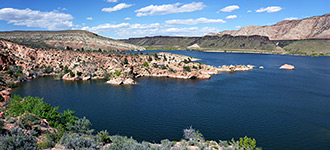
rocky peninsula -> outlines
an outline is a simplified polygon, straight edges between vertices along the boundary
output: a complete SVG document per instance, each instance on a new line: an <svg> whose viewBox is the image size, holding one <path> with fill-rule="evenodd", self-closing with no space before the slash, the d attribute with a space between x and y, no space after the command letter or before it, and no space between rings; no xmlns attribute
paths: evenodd
<svg viewBox="0 0 330 150"><path fill-rule="evenodd" d="M141 53L120 53L98 52L86 52L67 50L42 49L34 48L34 49L10 42L4 40L0 40L0 47L1 51L0 55L1 65L1 75L6 82L11 82L16 83L31 79L39 76L50 75L56 75L56 78L70 81L79 80L102 79L108 79L107 83L119 85L124 84L137 84L134 79L141 77L163 77L187 79L209 79L213 75L223 72L234 71L245 71L253 69L253 66L235 65L217 67L195 62L198 59L187 56L162 52L160 53L145 54Z"/></svg>

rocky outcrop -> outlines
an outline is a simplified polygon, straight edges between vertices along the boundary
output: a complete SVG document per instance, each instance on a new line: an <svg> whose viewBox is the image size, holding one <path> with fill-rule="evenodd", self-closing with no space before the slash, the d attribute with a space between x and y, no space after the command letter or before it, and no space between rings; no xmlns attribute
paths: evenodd
<svg viewBox="0 0 330 150"><path fill-rule="evenodd" d="M201 49L199 45L195 43L196 44L191 45L186 48L190 49Z"/></svg>
<svg viewBox="0 0 330 150"><path fill-rule="evenodd" d="M286 64L285 64L283 65L278 69L292 70L296 68L292 65Z"/></svg>
<svg viewBox="0 0 330 150"><path fill-rule="evenodd" d="M231 72L242 71L246 71L253 70L255 66L251 65L231 65L225 66L227 65L221 65L223 66L219 66L218 69L219 72Z"/></svg>
<svg viewBox="0 0 330 150"><path fill-rule="evenodd" d="M4 32L0 32L0 39L4 39L8 40L31 47L38 48L48 48L71 49L76 50L74 49L85 50L107 50L105 51L113 50L117 51L124 50L144 50L144 47L137 46L112 39L100 36L96 34L87 31L77 30L68 30L66 31L22 31Z"/></svg>
<svg viewBox="0 0 330 150"><path fill-rule="evenodd" d="M289 40L312 39L330 39L330 14L324 14L326 15L312 17L299 20L285 20L273 25L269 26L248 26L244 27L239 30L227 31L220 32L215 34L213 33L207 35L221 35L228 34L234 36L249 36L254 35L267 36L271 40Z"/></svg>
<svg viewBox="0 0 330 150"><path fill-rule="evenodd" d="M124 85L122 84L127 85L133 85L137 84L133 79L129 78L113 78L109 80L106 82L106 83L114 85Z"/></svg>

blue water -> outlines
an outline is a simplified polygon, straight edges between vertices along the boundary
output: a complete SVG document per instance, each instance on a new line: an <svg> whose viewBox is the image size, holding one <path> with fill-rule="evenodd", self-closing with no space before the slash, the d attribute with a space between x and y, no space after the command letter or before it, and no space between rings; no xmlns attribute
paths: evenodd
<svg viewBox="0 0 330 150"><path fill-rule="evenodd" d="M265 149L297 149L301 150L320 149L330 149L330 57L319 57L291 56L256 54L241 54L186 51L169 51L175 53L200 58L203 63L217 66L225 64L252 64L258 66L263 65L265 69L257 69L247 72L223 73L213 76L208 80L187 80L163 78L137 78L138 85L130 86L114 86L106 84L104 80L71 82L55 80L51 77L41 78L24 83L13 92L25 96L33 96L44 97L46 102L58 107L62 110L70 109L75 111L77 116L86 116L93 124L93 128L100 130L107 130L112 134L131 136L140 141L144 140L152 142L158 142L162 139L181 140L183 133L183 129L190 126L201 131L206 139L215 140L227 140L247 136L256 138L257 144ZM277 68L286 63L295 65L296 70L281 70Z"/></svg>

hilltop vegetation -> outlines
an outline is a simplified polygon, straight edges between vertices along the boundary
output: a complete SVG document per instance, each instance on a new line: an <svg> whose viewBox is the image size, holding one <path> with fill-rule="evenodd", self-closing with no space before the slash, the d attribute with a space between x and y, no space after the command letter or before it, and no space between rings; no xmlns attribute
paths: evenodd
<svg viewBox="0 0 330 150"><path fill-rule="evenodd" d="M328 39L312 39L308 40L288 40L272 41L277 44L289 53L292 54L297 54L316 55L314 54L323 55L329 55L330 53L330 40Z"/></svg>
<svg viewBox="0 0 330 150"><path fill-rule="evenodd" d="M8 40L19 44L34 48L40 48L47 49L51 48L60 49L65 49L70 48L74 50L78 49L91 50L99 50L99 49L107 51L135 50L144 50L144 48L130 44L125 43L120 41L100 36L96 34L87 31L79 30L69 30L65 31L20 31L4 32L0 32L0 39Z"/></svg>

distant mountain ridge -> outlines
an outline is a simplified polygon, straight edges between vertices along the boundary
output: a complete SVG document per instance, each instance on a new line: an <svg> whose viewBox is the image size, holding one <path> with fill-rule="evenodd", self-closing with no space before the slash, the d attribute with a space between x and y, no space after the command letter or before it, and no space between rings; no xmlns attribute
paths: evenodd
<svg viewBox="0 0 330 150"><path fill-rule="evenodd" d="M193 46L197 49L214 49L212 50L219 49L249 49L270 50L274 50L277 46L271 42L268 37L258 36L239 36L223 35L221 36L214 36L192 37L166 36L143 37L141 38L130 38L122 41L133 44L146 47L160 48L160 49L164 48L189 49Z"/></svg>
<svg viewBox="0 0 330 150"><path fill-rule="evenodd" d="M26 45L31 47L40 48L57 48L64 49L68 47L75 49L94 50L98 50L100 49L109 51L110 50L144 50L144 48L142 47L126 43L116 40L100 36L94 33L86 31L80 30L67 30L65 31L18 31L0 32L0 39L9 40L19 44Z"/></svg>
<svg viewBox="0 0 330 150"><path fill-rule="evenodd" d="M286 20L282 21L270 26L246 26L238 30L226 31L215 33L211 33L207 35L221 35L228 34L234 36L249 36L254 35L267 36L271 40L291 40L314 39L330 39L330 13L320 16L316 16L299 20Z"/></svg>

